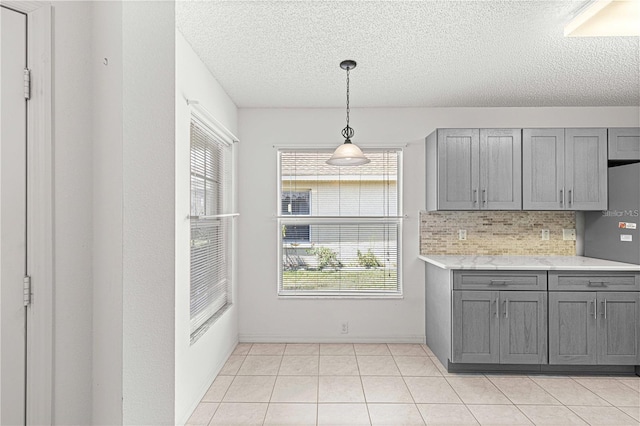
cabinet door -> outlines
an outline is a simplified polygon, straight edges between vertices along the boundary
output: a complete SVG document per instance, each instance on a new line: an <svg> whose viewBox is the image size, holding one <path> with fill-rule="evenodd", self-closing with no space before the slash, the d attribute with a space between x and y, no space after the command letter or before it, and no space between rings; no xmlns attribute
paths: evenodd
<svg viewBox="0 0 640 426"><path fill-rule="evenodd" d="M522 179L523 187L522 193L523 201L523 210L564 210L564 164L565 160L564 147L564 129L523 129Z"/></svg>
<svg viewBox="0 0 640 426"><path fill-rule="evenodd" d="M549 322L548 326L549 334L549 364L578 364L595 365L597 361L596 349L597 297L597 292L549 292Z"/></svg>
<svg viewBox="0 0 640 426"><path fill-rule="evenodd" d="M640 160L640 128L636 127L632 128L608 128L608 160Z"/></svg>
<svg viewBox="0 0 640 426"><path fill-rule="evenodd" d="M499 363L499 335L498 302L499 291L453 291L452 330L452 361L462 363Z"/></svg>
<svg viewBox="0 0 640 426"><path fill-rule="evenodd" d="M492 210L522 210L522 174L521 129L480 129L480 208Z"/></svg>
<svg viewBox="0 0 640 426"><path fill-rule="evenodd" d="M585 128L583 129L565 129L565 173L566 209L575 210L606 210L608 205L607 194L607 170L608 166L607 155L607 129L595 129Z"/></svg>
<svg viewBox="0 0 640 426"><path fill-rule="evenodd" d="M438 129L438 210L473 210L479 208L479 133L478 129Z"/></svg>
<svg viewBox="0 0 640 426"><path fill-rule="evenodd" d="M500 332L500 364L547 364L547 292L509 291L501 291L499 296L501 307Z"/></svg>
<svg viewBox="0 0 640 426"><path fill-rule="evenodd" d="M598 292L598 363L609 365L640 365L640 346L639 342L640 314L640 293L634 292Z"/></svg>

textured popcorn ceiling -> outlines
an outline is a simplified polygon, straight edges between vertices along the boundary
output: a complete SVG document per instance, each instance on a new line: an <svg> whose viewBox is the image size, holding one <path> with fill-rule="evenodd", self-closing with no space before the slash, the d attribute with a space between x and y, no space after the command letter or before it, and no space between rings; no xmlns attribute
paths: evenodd
<svg viewBox="0 0 640 426"><path fill-rule="evenodd" d="M338 67L342 59L355 59L359 65L352 73L352 106L360 107L438 106L442 107L513 106L631 106L640 104L639 37L564 38L562 28L584 1L390 1L380 2L358 1L177 1L177 27L239 107L341 107L345 101L345 72Z"/></svg>

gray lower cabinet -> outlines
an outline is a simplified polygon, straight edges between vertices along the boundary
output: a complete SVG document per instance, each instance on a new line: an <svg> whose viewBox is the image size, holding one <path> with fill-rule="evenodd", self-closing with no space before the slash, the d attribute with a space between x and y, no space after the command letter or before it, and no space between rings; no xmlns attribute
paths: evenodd
<svg viewBox="0 0 640 426"><path fill-rule="evenodd" d="M616 365L640 365L640 341L639 337L640 311L640 292L579 292L549 292L549 364Z"/></svg>
<svg viewBox="0 0 640 426"><path fill-rule="evenodd" d="M498 313L499 291L459 291L453 290L452 326L452 361L460 363L499 363L499 348L500 342Z"/></svg>
<svg viewBox="0 0 640 426"><path fill-rule="evenodd" d="M574 364L593 365L597 363L596 340L597 308L597 298L595 292L549 292L549 364Z"/></svg>
<svg viewBox="0 0 640 426"><path fill-rule="evenodd" d="M453 290L452 326L452 362L461 363L541 364L547 362L547 291L487 291Z"/></svg>
<svg viewBox="0 0 640 426"><path fill-rule="evenodd" d="M500 363L507 364L540 364L547 363L547 292L535 291L502 291L499 298L502 305L502 316L500 320Z"/></svg>
<svg viewBox="0 0 640 426"><path fill-rule="evenodd" d="M523 187L523 210L607 210L607 129L587 128L567 129L523 129L523 175L522 179Z"/></svg>
<svg viewBox="0 0 640 426"><path fill-rule="evenodd" d="M640 293L634 292L598 292L597 296L599 316L597 329L598 363L609 365L640 365L640 340L638 335L640 326Z"/></svg>

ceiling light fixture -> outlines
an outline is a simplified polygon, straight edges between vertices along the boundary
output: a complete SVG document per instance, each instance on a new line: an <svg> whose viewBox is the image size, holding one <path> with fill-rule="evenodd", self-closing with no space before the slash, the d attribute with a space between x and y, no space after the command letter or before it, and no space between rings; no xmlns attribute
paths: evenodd
<svg viewBox="0 0 640 426"><path fill-rule="evenodd" d="M354 130L349 125L350 111L349 102L350 98L349 85L349 77L350 71L356 67L356 62L352 60L345 60L340 63L340 67L347 71L346 109L346 126L342 131L342 135L345 139L345 142L336 149L330 159L325 162L330 165L341 166L354 166L366 164L371 161L367 158L366 158L360 148L350 141L354 134Z"/></svg>
<svg viewBox="0 0 640 426"><path fill-rule="evenodd" d="M580 9L576 15L564 28L564 35L568 37L613 36L640 36L640 0L590 0Z"/></svg>

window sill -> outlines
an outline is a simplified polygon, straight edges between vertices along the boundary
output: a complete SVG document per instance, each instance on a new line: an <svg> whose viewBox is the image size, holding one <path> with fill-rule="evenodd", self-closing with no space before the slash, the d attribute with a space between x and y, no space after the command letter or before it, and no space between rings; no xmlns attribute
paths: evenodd
<svg viewBox="0 0 640 426"><path fill-rule="evenodd" d="M343 294L345 295L337 294L278 294L278 299L302 300L305 299L369 299L373 300L386 299L391 299L395 300L400 299L404 299L404 294L386 294L382 295L365 294L361 295L353 294Z"/></svg>

